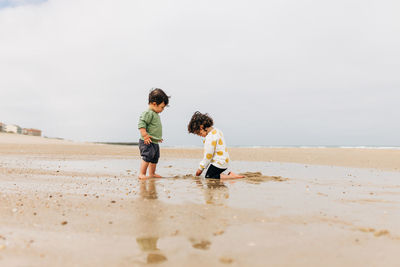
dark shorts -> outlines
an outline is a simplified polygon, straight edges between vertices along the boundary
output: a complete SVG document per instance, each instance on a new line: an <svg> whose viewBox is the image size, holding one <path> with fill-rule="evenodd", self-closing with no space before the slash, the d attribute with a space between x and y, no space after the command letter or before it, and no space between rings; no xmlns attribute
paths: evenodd
<svg viewBox="0 0 400 267"><path fill-rule="evenodd" d="M206 178L220 179L220 175L224 170L225 172L226 168L224 169L219 168L211 164L210 164L205 176L205 178Z"/></svg>
<svg viewBox="0 0 400 267"><path fill-rule="evenodd" d="M146 144L145 145L143 140L139 139L139 147L141 158L146 162L157 164L160 156L160 152L159 145L157 144L151 143L147 145Z"/></svg>

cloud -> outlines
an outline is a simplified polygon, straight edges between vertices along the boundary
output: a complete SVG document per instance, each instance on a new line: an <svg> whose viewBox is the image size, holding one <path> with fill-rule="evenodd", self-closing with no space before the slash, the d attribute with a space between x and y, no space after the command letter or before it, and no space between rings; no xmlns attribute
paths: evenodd
<svg viewBox="0 0 400 267"><path fill-rule="evenodd" d="M0 83L2 104L0 108L1 120L42 129L46 135L64 137L76 140L132 141L138 138L137 119L141 112L147 108L147 94L151 87L163 87L171 96L171 105L162 115L166 145L195 144L199 140L186 134L186 124L195 110L209 112L226 135L229 142L236 145L323 144L379 144L385 142L396 143L400 129L394 116L400 112L394 100L399 98L400 44L399 28L400 20L395 12L400 5L394 1L337 1L333 3L309 1L211 1L138 1L50 0L37 5L38 1L13 1L14 8L0 8Z"/></svg>

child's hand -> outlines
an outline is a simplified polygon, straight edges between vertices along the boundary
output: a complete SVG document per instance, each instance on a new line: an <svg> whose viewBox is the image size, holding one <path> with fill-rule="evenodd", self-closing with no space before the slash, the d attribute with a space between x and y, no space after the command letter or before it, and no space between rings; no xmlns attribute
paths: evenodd
<svg viewBox="0 0 400 267"><path fill-rule="evenodd" d="M143 137L144 141L144 144L148 145L149 144L153 141L151 141L151 136L147 134L147 135Z"/></svg>
<svg viewBox="0 0 400 267"><path fill-rule="evenodd" d="M198 169L196 172L196 176L200 176L202 174L202 170Z"/></svg>
<svg viewBox="0 0 400 267"><path fill-rule="evenodd" d="M157 142L162 143L163 141L163 139L161 139Z"/></svg>

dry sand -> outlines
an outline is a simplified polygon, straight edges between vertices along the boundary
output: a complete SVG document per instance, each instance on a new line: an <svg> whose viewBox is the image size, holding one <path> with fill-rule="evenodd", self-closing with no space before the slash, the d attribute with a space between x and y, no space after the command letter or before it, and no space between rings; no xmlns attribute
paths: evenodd
<svg viewBox="0 0 400 267"><path fill-rule="evenodd" d="M245 171L246 179L225 182L199 179L177 173L177 178L137 181L135 169L138 162L137 147L90 144L0 133L0 256L0 266L235 266L399 266L397 254L400 243L400 172L400 150L348 149L252 149L236 148L229 151L235 161L253 161L255 165L273 162L294 162L302 165L281 164L270 168L279 175ZM163 160L198 159L201 155L201 149L164 149L162 153ZM131 159L136 165L118 174L104 162ZM160 164L160 171L176 171L174 166ZM88 163L88 169L76 168L76 160ZM89 162L99 163L101 167L89 167Z"/></svg>

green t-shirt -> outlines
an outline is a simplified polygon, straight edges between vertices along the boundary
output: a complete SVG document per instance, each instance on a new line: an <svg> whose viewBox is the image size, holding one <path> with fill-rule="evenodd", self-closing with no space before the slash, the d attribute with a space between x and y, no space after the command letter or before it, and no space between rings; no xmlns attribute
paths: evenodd
<svg viewBox="0 0 400 267"><path fill-rule="evenodd" d="M147 109L149 110L143 112L140 117L138 124L138 129L143 128L145 128L148 134L153 137L151 139L153 143L158 144L158 143L162 138L162 127L161 120L159 114L155 112L151 109ZM143 137L140 138L143 140Z"/></svg>

